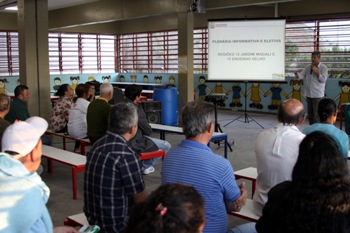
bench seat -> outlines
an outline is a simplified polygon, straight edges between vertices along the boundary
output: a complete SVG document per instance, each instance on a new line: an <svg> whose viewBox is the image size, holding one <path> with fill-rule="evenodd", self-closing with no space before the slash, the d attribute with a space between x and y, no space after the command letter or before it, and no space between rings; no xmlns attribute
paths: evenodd
<svg viewBox="0 0 350 233"><path fill-rule="evenodd" d="M59 137L61 137L63 140L63 149L66 150L66 139L72 140L80 142L81 154L84 155L85 155L86 151L85 147L88 146L92 145L92 144L88 138L84 138L80 139L74 138L68 134L64 133L57 133L51 130L47 130L45 133L45 134L52 135Z"/></svg>
<svg viewBox="0 0 350 233"><path fill-rule="evenodd" d="M72 175L73 195L73 199L77 199L76 182L76 174L77 172L81 172L85 170L86 158L85 156L53 147L45 145L42 146L43 157L47 159L48 161L48 172L51 173L53 169L52 168L52 161L55 161L72 167Z"/></svg>
<svg viewBox="0 0 350 233"><path fill-rule="evenodd" d="M89 224L84 213L78 213L80 214L71 215L67 217L64 221L64 225L68 226L77 227L82 227L84 225L89 225Z"/></svg>
<svg viewBox="0 0 350 233"><path fill-rule="evenodd" d="M234 173L236 180L239 179L246 179L252 181L252 198L254 194L256 189L257 170L257 169L253 167L249 167L247 168L235 171Z"/></svg>
<svg viewBox="0 0 350 233"><path fill-rule="evenodd" d="M246 203L243 207L239 212L229 211L227 213L232 216L233 216L247 220L254 222L255 222L261 217L257 215L256 215L254 211L253 202L253 200L251 199L247 199Z"/></svg>

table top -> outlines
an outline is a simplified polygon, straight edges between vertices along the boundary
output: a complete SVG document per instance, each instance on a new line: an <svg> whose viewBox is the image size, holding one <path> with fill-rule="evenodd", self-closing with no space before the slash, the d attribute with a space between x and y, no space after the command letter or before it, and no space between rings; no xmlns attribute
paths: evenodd
<svg viewBox="0 0 350 233"><path fill-rule="evenodd" d="M150 125L152 129L165 131L177 133L183 134L183 130L182 127L171 126L158 124L150 123ZM213 136L222 136L227 135L226 133L216 132L214 132Z"/></svg>
<svg viewBox="0 0 350 233"><path fill-rule="evenodd" d="M245 178L256 179L257 177L257 169L254 167L249 167L247 168L235 171L234 173L237 177L237 175L241 177L241 178Z"/></svg>
<svg viewBox="0 0 350 233"><path fill-rule="evenodd" d="M252 199L248 199L247 198L246 203L242 209L238 212L234 212L236 215L243 216L246 218L249 218L255 220L257 220L261 217L254 213L254 208Z"/></svg>

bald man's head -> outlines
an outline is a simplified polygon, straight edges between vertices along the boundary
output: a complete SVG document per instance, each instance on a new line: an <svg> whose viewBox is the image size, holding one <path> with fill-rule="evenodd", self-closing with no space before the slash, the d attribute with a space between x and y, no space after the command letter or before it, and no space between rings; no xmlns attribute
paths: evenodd
<svg viewBox="0 0 350 233"><path fill-rule="evenodd" d="M281 122L285 124L289 124L300 125L304 121L305 115L304 107L302 103L299 100L295 99L289 99L285 101L279 106L278 114L277 114L279 122Z"/></svg>

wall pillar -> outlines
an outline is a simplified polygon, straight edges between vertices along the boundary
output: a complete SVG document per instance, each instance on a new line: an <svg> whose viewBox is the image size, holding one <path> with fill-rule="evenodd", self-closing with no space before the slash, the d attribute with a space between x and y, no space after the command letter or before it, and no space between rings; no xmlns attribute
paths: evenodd
<svg viewBox="0 0 350 233"><path fill-rule="evenodd" d="M29 111L32 116L40 116L46 119L48 119L51 113L50 88L48 49L48 5L47 0L17 0L18 10L17 16L18 20L19 48L20 78L20 83L29 86L30 96L28 105Z"/></svg>
<svg viewBox="0 0 350 233"><path fill-rule="evenodd" d="M194 86L193 63L193 40L194 18L192 12L186 12L184 13L179 13L178 16L178 67L179 72L178 77L179 103L179 116L181 117L182 108L190 101L194 100Z"/></svg>

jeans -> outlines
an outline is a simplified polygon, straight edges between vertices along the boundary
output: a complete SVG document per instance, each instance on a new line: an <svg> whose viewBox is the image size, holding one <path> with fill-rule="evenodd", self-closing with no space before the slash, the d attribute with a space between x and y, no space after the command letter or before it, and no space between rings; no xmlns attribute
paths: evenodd
<svg viewBox="0 0 350 233"><path fill-rule="evenodd" d="M41 138L43 146L44 145L46 145L50 146L51 144L51 138L46 135L42 135Z"/></svg>
<svg viewBox="0 0 350 233"><path fill-rule="evenodd" d="M246 223L248 224L243 224L235 227L228 230L227 233L257 233L256 229L255 228L255 223Z"/></svg>
<svg viewBox="0 0 350 233"><path fill-rule="evenodd" d="M313 98L307 97L307 112L309 120L309 124L311 125L319 122L319 118L317 113L318 105L318 104L322 98Z"/></svg>
<svg viewBox="0 0 350 233"><path fill-rule="evenodd" d="M167 153L171 147L170 143L164 140L162 140L146 136L147 137L153 141L157 146L160 150L164 150ZM149 159L147 160L143 160L142 163L142 170L144 170L150 167L155 165L161 158L162 157L158 157L156 158Z"/></svg>

